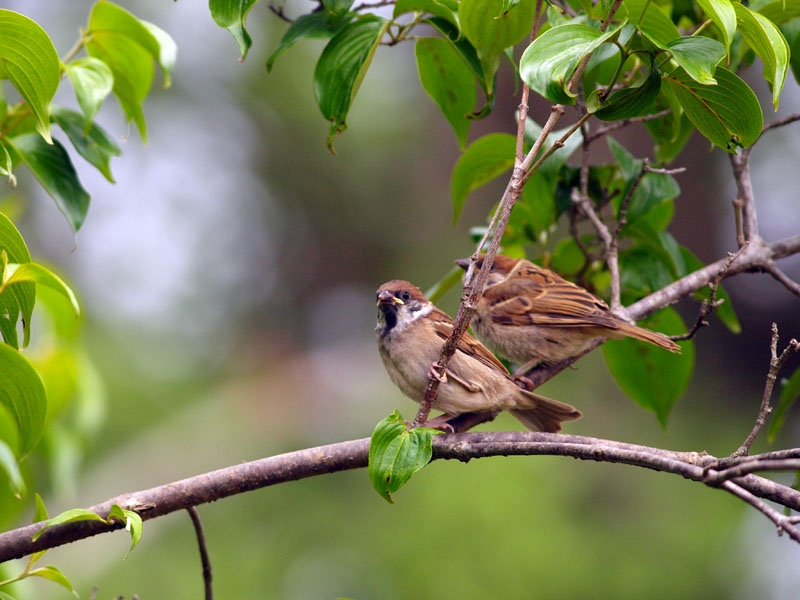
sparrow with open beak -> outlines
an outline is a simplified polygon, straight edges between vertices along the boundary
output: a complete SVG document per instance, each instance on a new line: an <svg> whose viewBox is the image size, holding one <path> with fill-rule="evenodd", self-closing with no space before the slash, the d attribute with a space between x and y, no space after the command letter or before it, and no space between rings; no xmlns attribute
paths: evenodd
<svg viewBox="0 0 800 600"><path fill-rule="evenodd" d="M620 339L629 337L648 342L672 352L680 352L680 347L666 336L631 324L614 315L606 304L583 288L564 279L552 271L525 260L496 255L471 324L472 329L480 340L501 356L521 365L514 374L516 378L538 364L551 365L579 354L586 350L594 338ZM471 259L460 259L455 263L467 270ZM475 276L482 268L484 260L482 255L476 263Z"/></svg>
<svg viewBox="0 0 800 600"><path fill-rule="evenodd" d="M432 304L417 287L406 281L394 280L382 285L377 291L378 320L376 330L379 352L391 380L404 394L417 402L421 402L431 374L442 382L432 407L449 415L507 410L532 431L560 432L562 422L580 418L581 412L571 406L524 390L511 379L502 363L484 346L467 333L461 338L456 351L443 374L432 371L432 364L439 359L443 344L452 332L453 322L451 318Z"/></svg>

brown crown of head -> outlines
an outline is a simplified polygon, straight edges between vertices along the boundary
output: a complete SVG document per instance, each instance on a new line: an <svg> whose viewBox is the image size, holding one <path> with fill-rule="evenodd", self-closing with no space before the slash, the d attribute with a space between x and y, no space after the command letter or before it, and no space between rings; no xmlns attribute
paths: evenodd
<svg viewBox="0 0 800 600"><path fill-rule="evenodd" d="M494 259L492 266L492 271L507 272L511 271L521 259L508 257L503 255L497 254ZM469 258L463 258L455 261L457 265L465 270L468 269L471 259ZM478 259L476 263L476 269L480 270L483 265L485 254L483 254Z"/></svg>
<svg viewBox="0 0 800 600"><path fill-rule="evenodd" d="M420 289L409 282L402 280L391 280L381 285L376 292L377 298L380 304L382 299L397 298L406 302L410 300L417 300L423 302L428 301Z"/></svg>

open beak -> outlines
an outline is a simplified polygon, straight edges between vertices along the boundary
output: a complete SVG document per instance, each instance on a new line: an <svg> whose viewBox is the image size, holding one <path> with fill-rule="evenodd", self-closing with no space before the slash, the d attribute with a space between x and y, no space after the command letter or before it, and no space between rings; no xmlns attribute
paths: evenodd
<svg viewBox="0 0 800 600"><path fill-rule="evenodd" d="M466 270L468 269L471 259L469 258L462 258L460 259L454 260L456 264L463 269Z"/></svg>
<svg viewBox="0 0 800 600"><path fill-rule="evenodd" d="M386 290L379 292L377 299L377 306L380 306L382 304L395 304L402 305L405 303L403 301L395 296L390 292Z"/></svg>

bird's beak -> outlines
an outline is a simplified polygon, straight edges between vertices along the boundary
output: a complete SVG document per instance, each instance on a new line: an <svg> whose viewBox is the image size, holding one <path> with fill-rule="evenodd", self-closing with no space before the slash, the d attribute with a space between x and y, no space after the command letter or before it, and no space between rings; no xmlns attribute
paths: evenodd
<svg viewBox="0 0 800 600"><path fill-rule="evenodd" d="M465 270L467 270L472 259L468 258L463 258L455 260L455 263L460 267Z"/></svg>
<svg viewBox="0 0 800 600"><path fill-rule="evenodd" d="M405 303L403 301L392 294L389 291L385 290L378 294L377 301L377 305L379 306L382 304L395 304L402 305Z"/></svg>

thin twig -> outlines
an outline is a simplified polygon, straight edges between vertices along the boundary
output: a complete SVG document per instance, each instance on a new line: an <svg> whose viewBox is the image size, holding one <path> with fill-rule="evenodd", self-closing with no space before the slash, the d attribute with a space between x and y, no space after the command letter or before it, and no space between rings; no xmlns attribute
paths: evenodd
<svg viewBox="0 0 800 600"><path fill-rule="evenodd" d="M743 443L731 456L737 457L747 455L752 445L766 422L767 415L771 412L770 400L773 388L780 370L783 364L789 356L800 349L800 344L793 338L779 356L777 352L777 346L779 337L777 323L772 323L772 336L770 346L771 358L760 408L754 427Z"/></svg>
<svg viewBox="0 0 800 600"><path fill-rule="evenodd" d="M205 594L205 600L213 600L212 575L212 569L202 524L199 514L195 506L190 506L186 509L189 514L195 531L202 564L202 569Z"/></svg>
<svg viewBox="0 0 800 600"><path fill-rule="evenodd" d="M800 113L794 113L784 118L766 125L762 129L761 135L775 128L781 127L795 122L800 120Z"/></svg>
<svg viewBox="0 0 800 600"><path fill-rule="evenodd" d="M596 130L588 135L586 139L589 144L613 131L623 128L635 123L642 123L658 119L667 115L671 114L670 108L656 113L638 117L634 117L611 123L611 124L600 127Z"/></svg>
<svg viewBox="0 0 800 600"><path fill-rule="evenodd" d="M275 5L270 3L268 6L269 10L279 17L281 19L289 23L293 23L294 19L289 18L284 12L284 7Z"/></svg>
<svg viewBox="0 0 800 600"><path fill-rule="evenodd" d="M788 290L800 298L800 284L799 284L791 279L777 267L774 261L769 261L764 267L765 270Z"/></svg>
<svg viewBox="0 0 800 600"><path fill-rule="evenodd" d="M706 469L704 476L705 483L714 486L719 484L724 481L738 478L751 473L762 472L787 472L800 470L800 459L776 459L772 460L755 459L747 461L744 461L735 465L722 470Z"/></svg>
<svg viewBox="0 0 800 600"><path fill-rule="evenodd" d="M761 500L748 491L731 481L726 481L720 486L724 489L730 492L751 505L761 512L774 522L778 529L779 534L784 530L795 541L800 543L800 531L793 526L791 519L771 507L765 502Z"/></svg>
<svg viewBox="0 0 800 600"><path fill-rule="evenodd" d="M730 154L729 157L737 187L737 199L733 202L736 209L741 211L741 237L737 229L737 241L744 242L754 242L760 240L754 201L749 165L749 156L750 148L740 151L736 154Z"/></svg>
<svg viewBox="0 0 800 600"><path fill-rule="evenodd" d="M742 245L736 253L730 253L725 265L719 273L709 284L709 298L703 299L697 320L688 333L681 335L669 336L671 340L676 341L688 340L694 338L697 333L701 328L710 325L707 320L724 301L724 299L717 300L716 296L718 288L722 280L730 268L731 264L742 254L746 245Z"/></svg>
<svg viewBox="0 0 800 600"><path fill-rule="evenodd" d="M396 2L396 0L380 0L371 3L367 2L353 8L352 11L356 12L367 9L372 9L381 7L386 6L394 5Z"/></svg>
<svg viewBox="0 0 800 600"><path fill-rule="evenodd" d="M684 167L680 167L671 169L661 168L657 168L651 167L648 164L645 168L645 171L649 173L669 175L674 175L681 174L685 173L687 169Z"/></svg>

